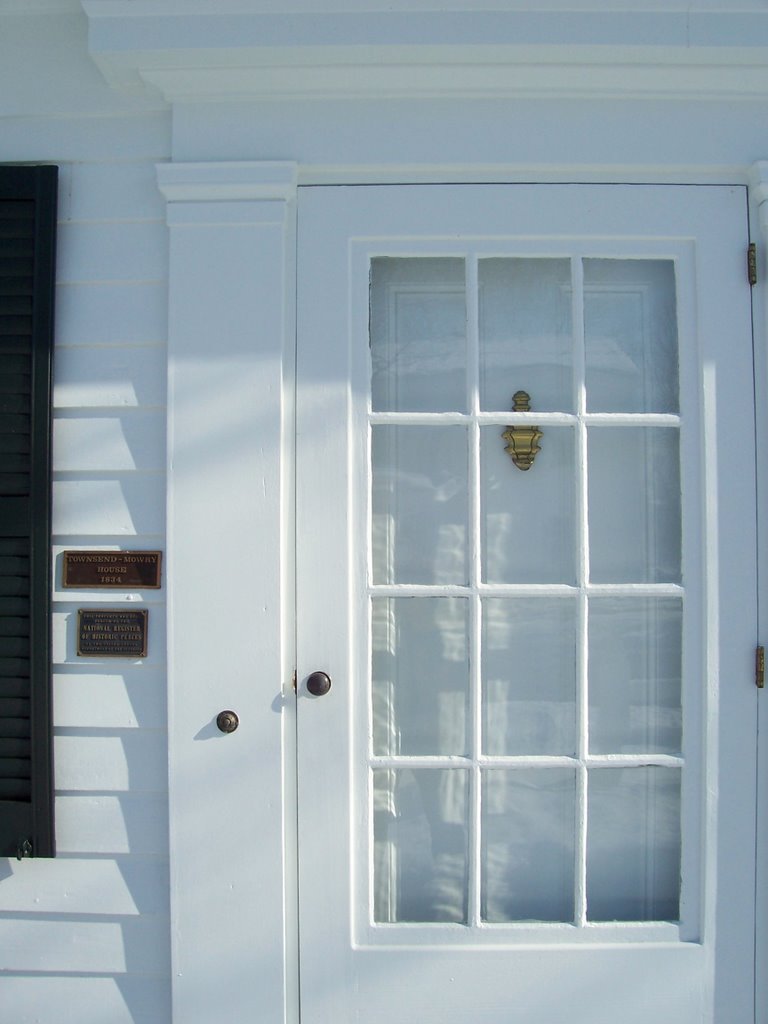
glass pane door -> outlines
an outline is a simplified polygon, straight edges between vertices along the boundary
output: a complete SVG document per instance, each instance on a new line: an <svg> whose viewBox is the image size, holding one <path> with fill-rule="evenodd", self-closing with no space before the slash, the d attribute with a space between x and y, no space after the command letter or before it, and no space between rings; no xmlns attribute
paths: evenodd
<svg viewBox="0 0 768 1024"><path fill-rule="evenodd" d="M469 928L527 923L585 926L610 922L676 922L680 917L683 611L677 321L673 260L483 256L462 257L376 257L371 261L370 546L371 713L370 778L373 812L372 921L381 925L450 922Z"/></svg>

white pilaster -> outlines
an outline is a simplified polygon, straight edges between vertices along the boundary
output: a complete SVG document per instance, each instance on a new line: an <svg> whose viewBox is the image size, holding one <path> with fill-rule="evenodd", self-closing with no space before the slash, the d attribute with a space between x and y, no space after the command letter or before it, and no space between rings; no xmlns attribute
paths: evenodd
<svg viewBox="0 0 768 1024"><path fill-rule="evenodd" d="M157 181L167 200L170 247L168 389L168 522L167 527L169 752L173 1024L206 1024L222 1018L235 1024L279 1024L292 1000L285 907L292 888L285 833L285 736L292 734L291 662L285 613L291 599L287 536L290 529L290 478L284 452L286 418L285 378L292 373L292 286L295 167L285 163L160 164ZM215 726L218 712L233 709L241 719L237 731L225 735Z"/></svg>

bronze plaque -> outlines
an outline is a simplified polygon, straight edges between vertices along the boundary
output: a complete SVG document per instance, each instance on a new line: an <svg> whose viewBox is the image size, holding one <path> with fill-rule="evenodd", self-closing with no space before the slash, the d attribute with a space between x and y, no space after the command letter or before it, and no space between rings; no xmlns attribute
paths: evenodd
<svg viewBox="0 0 768 1024"><path fill-rule="evenodd" d="M93 588L158 589L160 585L162 551L64 551L62 583L64 588Z"/></svg>
<svg viewBox="0 0 768 1024"><path fill-rule="evenodd" d="M140 658L147 656L148 609L79 609L77 625L77 656Z"/></svg>

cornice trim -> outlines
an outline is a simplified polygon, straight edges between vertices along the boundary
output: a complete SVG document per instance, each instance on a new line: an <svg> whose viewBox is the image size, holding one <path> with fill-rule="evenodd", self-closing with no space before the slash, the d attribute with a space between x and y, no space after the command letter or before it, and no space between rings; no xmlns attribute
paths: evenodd
<svg viewBox="0 0 768 1024"><path fill-rule="evenodd" d="M721 65L637 63L575 63L572 55L561 62L462 62L332 64L198 68L139 69L139 77L146 85L160 92L167 102L197 102L349 99L480 98L549 97L590 98L677 98L689 100L758 100L768 97L768 65Z"/></svg>
<svg viewBox="0 0 768 1024"><path fill-rule="evenodd" d="M123 90L158 91L168 103L243 100L474 97L498 96L617 97L678 97L688 100L768 98L768 12L568 10L444 10L248 13L243 2L203 0L82 0L89 22L90 54L112 85Z"/></svg>

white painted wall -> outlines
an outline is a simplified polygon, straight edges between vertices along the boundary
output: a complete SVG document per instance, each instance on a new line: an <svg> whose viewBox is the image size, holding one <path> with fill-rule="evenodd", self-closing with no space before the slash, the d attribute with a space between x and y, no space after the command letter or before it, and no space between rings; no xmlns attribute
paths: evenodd
<svg viewBox="0 0 768 1024"><path fill-rule="evenodd" d="M20 16L0 12L0 162L53 162L60 166L59 236L54 405L54 704L57 859L0 863L0 1019L45 1024L158 1024L170 1018L165 657L165 590L115 594L61 590L61 551L72 547L164 549L166 305L167 243L163 204L155 183L154 164L169 153L169 119L161 104L119 96L107 87L87 56L85 19L82 13ZM140 662L78 659L75 653L76 608L129 602L150 609L149 656Z"/></svg>

